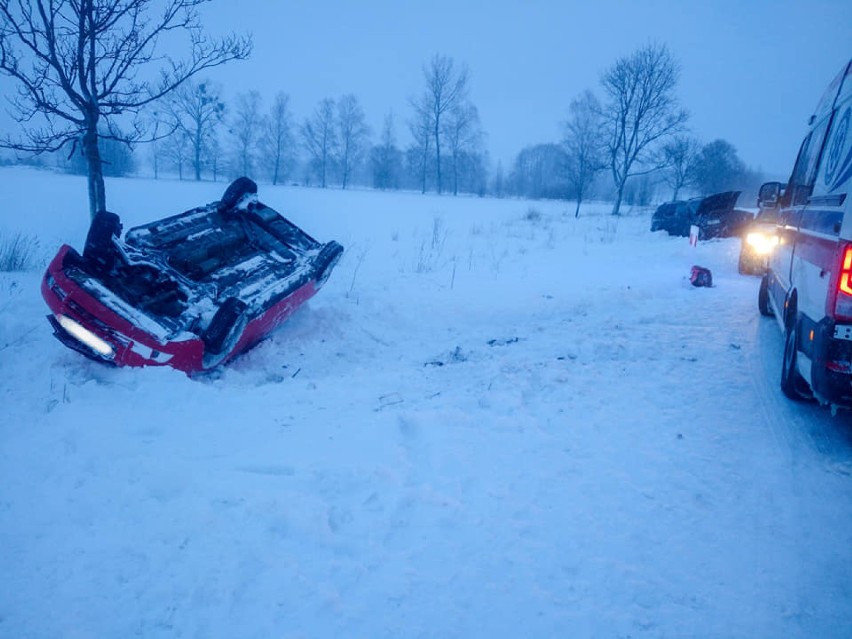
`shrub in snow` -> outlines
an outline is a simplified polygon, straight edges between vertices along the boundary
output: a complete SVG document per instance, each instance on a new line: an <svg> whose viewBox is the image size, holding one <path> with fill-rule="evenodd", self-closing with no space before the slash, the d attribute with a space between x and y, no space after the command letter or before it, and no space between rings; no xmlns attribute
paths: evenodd
<svg viewBox="0 0 852 639"><path fill-rule="evenodd" d="M542 220L542 215L541 211L534 207L530 207L525 214L524 217L525 220L531 222L538 222Z"/></svg>
<svg viewBox="0 0 852 639"><path fill-rule="evenodd" d="M36 256L39 245L37 239L19 232L14 234L0 232L0 271L25 271L34 268L37 263Z"/></svg>

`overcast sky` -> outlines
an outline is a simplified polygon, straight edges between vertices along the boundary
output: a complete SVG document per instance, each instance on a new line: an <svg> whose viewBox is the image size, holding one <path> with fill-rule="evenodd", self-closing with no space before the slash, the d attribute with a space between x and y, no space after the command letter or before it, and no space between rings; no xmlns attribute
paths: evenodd
<svg viewBox="0 0 852 639"><path fill-rule="evenodd" d="M827 83L852 54L852 0L649 0L645 1L591 0L440 0L418 1L390 0L298 0L291 2L218 0L204 8L204 21L211 31L253 32L255 47L252 59L215 72L231 92L257 87L268 101L280 89L290 94L294 113L301 120L320 99L351 92L358 96L375 131L391 108L397 116L397 134L402 144L407 141L408 98L422 90L422 65L435 53L445 54L470 67L472 100L478 106L493 161L502 160L506 168L520 149L529 144L558 140L569 102L587 87L599 94L600 74L617 59L650 42L666 43L682 67L678 94L690 113L692 130L704 143L720 137L732 142L746 163L769 173L788 174L808 118Z"/></svg>
<svg viewBox="0 0 852 639"><path fill-rule="evenodd" d="M423 89L422 66L437 52L468 66L471 76L471 98L478 107L493 165L501 159L507 171L516 153L528 144L558 141L570 101L587 87L600 95L600 74L619 58L650 42L666 43L682 68L678 94L692 116L689 124L703 143L721 137L735 145L745 163L771 174L788 174L808 119L826 84L852 55L852 0L587 0L580 2L565 0L359 0L217 0L202 7L202 21L211 34L233 31L253 34L255 48L251 59L214 70L211 77L222 82L229 100L238 92L259 89L267 105L278 91L288 92L295 117L302 121L320 99L353 92L361 101L375 134L389 109L396 114L398 143L407 144L408 99Z"/></svg>

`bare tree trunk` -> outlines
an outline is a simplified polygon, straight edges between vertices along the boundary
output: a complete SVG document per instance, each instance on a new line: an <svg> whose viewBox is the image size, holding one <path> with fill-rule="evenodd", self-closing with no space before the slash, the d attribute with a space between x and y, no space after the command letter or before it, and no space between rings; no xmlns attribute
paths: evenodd
<svg viewBox="0 0 852 639"><path fill-rule="evenodd" d="M342 190L346 190L350 172L349 163L350 161L349 140L343 140L344 149L341 158L341 162L342 166L341 170L342 184Z"/></svg>
<svg viewBox="0 0 852 639"><path fill-rule="evenodd" d="M456 196L458 195L458 158L456 153L454 153L453 158L453 195Z"/></svg>
<svg viewBox="0 0 852 639"><path fill-rule="evenodd" d="M623 195L624 185L626 184L622 180L618 185L616 199L612 211L612 215L617 216L620 214L620 206L622 201Z"/></svg>
<svg viewBox="0 0 852 639"><path fill-rule="evenodd" d="M436 152L436 167L437 193L440 195L442 191L441 161L440 144L440 130L439 128L440 114L435 113L435 130Z"/></svg>
<svg viewBox="0 0 852 639"><path fill-rule="evenodd" d="M427 175L428 157L428 146L424 144L424 152L422 157L421 176L421 194L425 194L426 190Z"/></svg>
<svg viewBox="0 0 852 639"><path fill-rule="evenodd" d="M580 206L582 198L582 196L578 196L576 205L575 214L575 218L579 217Z"/></svg>
<svg viewBox="0 0 852 639"><path fill-rule="evenodd" d="M99 211L106 210L105 199L105 188L102 169L102 163L98 146L97 118L89 118L86 131L83 136L83 149L88 169L88 188L90 215L92 220Z"/></svg>
<svg viewBox="0 0 852 639"><path fill-rule="evenodd" d="M203 142L203 133L202 122L198 121L196 124L193 139L193 163L195 178L196 182L201 180L201 158Z"/></svg>

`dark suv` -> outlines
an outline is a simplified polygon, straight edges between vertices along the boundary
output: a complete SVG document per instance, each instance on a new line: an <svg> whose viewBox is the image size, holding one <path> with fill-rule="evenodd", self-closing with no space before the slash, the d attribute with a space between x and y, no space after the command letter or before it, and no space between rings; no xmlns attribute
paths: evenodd
<svg viewBox="0 0 852 639"><path fill-rule="evenodd" d="M686 201L670 201L662 204L657 208L652 217L651 226L651 231L665 230L669 235L683 236L687 236L689 233L690 220L691 216L688 209L689 203Z"/></svg>
<svg viewBox="0 0 852 639"><path fill-rule="evenodd" d="M737 200L741 191L730 191L684 201L676 201L663 204L655 212L652 218L651 231L664 230L674 236L688 236L692 225L698 226L698 239L739 236L754 217L751 212L736 208Z"/></svg>
<svg viewBox="0 0 852 639"><path fill-rule="evenodd" d="M704 239L741 236L744 231L754 218L754 214L747 210L736 208L737 201L741 193L740 191L732 191L715 194L705 197L698 202L692 223L699 227L699 239Z"/></svg>

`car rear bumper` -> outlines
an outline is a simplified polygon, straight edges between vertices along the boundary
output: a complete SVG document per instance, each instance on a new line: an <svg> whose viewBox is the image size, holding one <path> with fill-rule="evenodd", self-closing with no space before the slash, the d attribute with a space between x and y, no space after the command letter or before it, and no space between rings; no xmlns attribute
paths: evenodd
<svg viewBox="0 0 852 639"><path fill-rule="evenodd" d="M181 339L170 341L163 340L145 330L92 294L65 272L66 258L70 255L76 255L69 246L63 246L48 266L41 285L42 296L53 315L47 317L54 330L54 335L65 345L92 359L120 366L156 366L169 365L188 372L202 368L203 344L199 338Z"/></svg>

